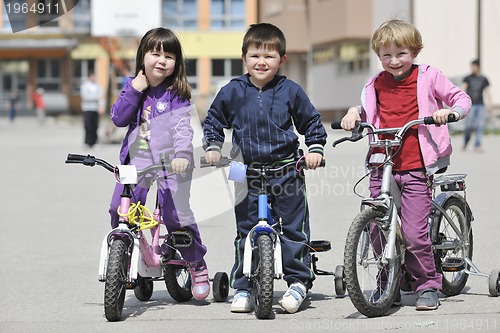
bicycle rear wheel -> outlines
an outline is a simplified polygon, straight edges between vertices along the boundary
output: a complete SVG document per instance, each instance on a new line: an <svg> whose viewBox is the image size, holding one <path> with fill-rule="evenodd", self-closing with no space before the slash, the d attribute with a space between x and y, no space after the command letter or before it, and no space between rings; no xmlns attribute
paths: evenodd
<svg viewBox="0 0 500 333"><path fill-rule="evenodd" d="M112 243L109 250L107 267L105 284L104 303L105 316L108 321L119 321L121 318L126 291L126 284L128 268L128 256L126 243L120 239L115 239Z"/></svg>
<svg viewBox="0 0 500 333"><path fill-rule="evenodd" d="M395 255L392 259L388 259L385 263L381 254L389 232L380 228L381 220L386 214L374 208L366 208L353 221L347 235L344 256L344 270L346 286L352 303L360 313L368 317L376 317L384 315L394 303L399 287L399 280L401 269L401 239L396 237Z"/></svg>
<svg viewBox="0 0 500 333"><path fill-rule="evenodd" d="M271 315L274 289L274 259L273 242L271 238L268 234L260 234L256 240L256 246L253 255L252 271L253 291L255 306L255 316L259 319L266 319Z"/></svg>
<svg viewBox="0 0 500 333"><path fill-rule="evenodd" d="M470 266L464 261L465 257L472 259L473 249L473 238L470 218L466 217L466 208L464 202L454 197L450 197L443 205L443 208L450 219L449 220L442 214L438 214L434 220L431 229L431 238L433 242L435 262L437 272L442 274L442 293L448 296L458 295L465 286L468 279L468 275L464 270Z"/></svg>

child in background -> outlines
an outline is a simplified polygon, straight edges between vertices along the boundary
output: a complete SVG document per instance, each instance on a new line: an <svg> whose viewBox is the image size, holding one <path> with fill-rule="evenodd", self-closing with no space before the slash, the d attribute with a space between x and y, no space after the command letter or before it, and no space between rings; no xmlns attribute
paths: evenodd
<svg viewBox="0 0 500 333"><path fill-rule="evenodd" d="M129 78L111 110L111 119L117 127L128 127L128 131L124 138L120 154L120 163L125 164L134 164L140 169L160 162L160 155L167 156L170 161L174 175L165 180L163 184L157 184L160 189L159 198L162 210L162 216L168 231L185 230L192 234L193 244L188 248L178 248L184 259L189 262L193 296L199 300L203 300L208 296L210 289L208 273L204 259L206 248L202 242L194 216L189 205L189 196L193 165L193 148L192 144L193 130L190 124L190 105L191 91L187 81L184 58L179 40L172 31L164 28L158 28L148 31L142 38L137 52L135 77ZM120 196L124 185L117 184L110 204L111 226L116 227L118 223L117 209L120 203ZM133 195L135 199L145 203L149 188L145 182L136 186Z"/></svg>
<svg viewBox="0 0 500 333"><path fill-rule="evenodd" d="M384 70L368 81L362 92L362 105L350 108L341 121L342 129L353 130L356 121L362 119L373 124L378 128L400 127L411 120L431 115L437 124L444 125L452 113L459 119L464 118L470 109L471 101L468 95L456 86L438 70L428 65L412 63L423 47L420 32L411 24L401 20L389 20L381 25L372 36L372 48L380 60ZM431 242L428 233L428 215L421 212L430 212L432 197L432 176L449 165L452 148L447 126L421 126L407 130L400 149L394 159L393 174L395 180L402 192L401 225L406 248L404 261L406 271L410 276L411 289L418 294L416 310L436 310L439 305L437 290L441 288L442 277L436 270ZM370 193L373 198L379 195L382 174L377 170L373 170L370 180ZM450 107L445 109L444 104Z"/></svg>

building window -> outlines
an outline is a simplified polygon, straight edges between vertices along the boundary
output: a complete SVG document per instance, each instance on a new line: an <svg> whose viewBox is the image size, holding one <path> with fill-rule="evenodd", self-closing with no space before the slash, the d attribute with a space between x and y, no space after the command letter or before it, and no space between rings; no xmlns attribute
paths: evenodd
<svg viewBox="0 0 500 333"><path fill-rule="evenodd" d="M356 73L365 72L369 71L369 42L357 42L353 43L345 43L339 46L339 74L349 74Z"/></svg>
<svg viewBox="0 0 500 333"><path fill-rule="evenodd" d="M48 91L56 91L61 89L61 84L62 78L59 59L51 58L53 59L37 59L37 75L36 82L38 82L38 86L42 87Z"/></svg>
<svg viewBox="0 0 500 333"><path fill-rule="evenodd" d="M244 0L211 0L211 28L214 29L230 28L235 29L244 29L246 25L245 14L245 5Z"/></svg>
<svg viewBox="0 0 500 333"><path fill-rule="evenodd" d="M57 19L63 11L62 5L61 5L60 1L46 0L37 0L36 3L38 12L37 17L37 24L42 28L46 28L59 27L59 21Z"/></svg>
<svg viewBox="0 0 500 333"><path fill-rule="evenodd" d="M167 27L177 29L198 29L198 15L197 0L162 0L162 24Z"/></svg>
<svg viewBox="0 0 500 333"><path fill-rule="evenodd" d="M189 84L194 91L196 91L198 87L198 68L197 70L198 63L197 59L187 59L186 61L186 65L187 79Z"/></svg>
<svg viewBox="0 0 500 333"><path fill-rule="evenodd" d="M91 23L91 0L80 0L73 10L73 24L75 31L84 32L90 31Z"/></svg>
<svg viewBox="0 0 500 333"><path fill-rule="evenodd" d="M27 25L27 14L23 13L22 9L23 4L26 4L26 1L18 0L13 0L8 3L10 14L7 14L7 7L6 9L7 4L4 3L5 7L1 9L3 9L3 30L11 32L16 32L21 31L28 28Z"/></svg>
<svg viewBox="0 0 500 333"><path fill-rule="evenodd" d="M221 81L228 81L234 77L239 76L243 74L243 64L241 58L237 58L233 59L212 59L212 80L213 84L217 85Z"/></svg>
<svg viewBox="0 0 500 333"><path fill-rule="evenodd" d="M73 69L72 90L73 94L80 95L80 86L82 82L86 79L91 72L95 72L95 59L83 59L79 60L73 60Z"/></svg>

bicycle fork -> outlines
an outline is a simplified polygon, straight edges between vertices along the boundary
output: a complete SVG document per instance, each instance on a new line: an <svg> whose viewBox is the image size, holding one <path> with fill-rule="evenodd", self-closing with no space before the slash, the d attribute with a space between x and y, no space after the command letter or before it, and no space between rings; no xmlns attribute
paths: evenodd
<svg viewBox="0 0 500 333"><path fill-rule="evenodd" d="M258 223L251 229L246 238L244 247L243 270L243 274L248 278L250 278L252 273L252 260L254 244L258 236L263 233L268 234L272 239L272 234L274 234L274 270L276 279L280 279L283 275L281 247L281 241L277 232L273 229L269 223L273 218L268 203L268 198L267 194L259 194L258 201Z"/></svg>

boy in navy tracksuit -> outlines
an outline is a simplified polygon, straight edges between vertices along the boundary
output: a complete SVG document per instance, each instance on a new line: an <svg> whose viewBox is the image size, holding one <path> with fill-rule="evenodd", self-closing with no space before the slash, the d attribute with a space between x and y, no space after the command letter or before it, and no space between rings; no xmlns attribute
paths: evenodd
<svg viewBox="0 0 500 333"><path fill-rule="evenodd" d="M319 114L301 87L285 77L276 74L279 68L286 58L286 40L280 29L270 24L262 23L251 25L244 38L242 49L242 58L248 73L232 80L220 90L212 104L204 121L205 157L208 163L217 163L221 156L220 150L224 141L224 129L232 129L233 148L231 152L232 158L239 154L245 164L272 164L277 166L293 158L299 147L299 140L293 129L305 137L305 144L309 147L305 159L307 168L314 169L320 165L327 136ZM285 239L282 243L284 278L289 287L280 302L281 306L291 314L298 310L312 284L315 277L309 265L309 251L308 244L310 240L309 219L304 174L292 169L283 171L278 177L272 177L269 182L271 187L270 194L275 212L282 220ZM237 228L237 235L235 241L235 261L231 274L231 285L236 291L231 308L232 312L252 312L251 299L251 283L242 273L243 255L245 239L251 229L257 222L257 205L258 187L254 182L245 184L236 184L236 196L243 194L243 198L238 200L235 209Z"/></svg>

